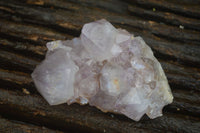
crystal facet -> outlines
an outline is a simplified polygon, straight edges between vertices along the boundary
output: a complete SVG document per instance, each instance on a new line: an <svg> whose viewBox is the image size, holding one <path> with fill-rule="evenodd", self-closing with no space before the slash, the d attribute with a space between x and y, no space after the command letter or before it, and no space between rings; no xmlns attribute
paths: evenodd
<svg viewBox="0 0 200 133"><path fill-rule="evenodd" d="M91 106L95 106L104 112L113 112L123 114L132 119L138 121L146 113L151 118L155 118L162 115L162 108L173 101L173 97L164 72L158 60L155 58L151 49L144 41L141 37L135 37L124 29L117 29L106 20L103 19L95 22L88 23L84 25L80 37L65 41L55 41L47 43L48 51L46 55L46 59L39 65L36 68L32 74L32 77L37 88L43 97L47 100L50 105L55 105L65 103L71 104L75 102L82 104L90 104Z"/></svg>

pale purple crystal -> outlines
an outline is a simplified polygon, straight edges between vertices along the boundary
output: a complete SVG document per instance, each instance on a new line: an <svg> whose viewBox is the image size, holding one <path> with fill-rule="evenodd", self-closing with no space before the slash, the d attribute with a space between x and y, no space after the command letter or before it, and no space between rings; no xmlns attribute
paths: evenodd
<svg viewBox="0 0 200 133"><path fill-rule="evenodd" d="M155 118L162 115L162 108L166 105L172 102L173 98L167 79L160 64L154 56L152 51L148 45L144 41L141 37L135 37L125 30L117 29L105 20L101 20L90 23L84 25L80 37L65 41L55 41L47 43L48 51L46 55L46 59L39 65L36 68L32 74L32 77L37 88L43 97L47 100L50 105L54 105L67 102L69 104L76 102L81 104L85 104L89 103L91 106L95 106L105 112L110 112L121 113L134 120L138 121L146 113L151 118Z"/></svg>

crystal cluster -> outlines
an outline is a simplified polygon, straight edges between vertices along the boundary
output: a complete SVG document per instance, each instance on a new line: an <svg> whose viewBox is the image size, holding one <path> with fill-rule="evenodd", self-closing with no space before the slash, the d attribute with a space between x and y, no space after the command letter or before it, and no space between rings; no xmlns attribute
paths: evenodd
<svg viewBox="0 0 200 133"><path fill-rule="evenodd" d="M138 121L146 113L151 118L155 118L162 115L162 108L166 105L172 102L173 98L167 79L160 64L154 56L150 48L141 37L135 37L124 29L117 29L106 20L101 20L85 24L83 27L80 37L64 41L55 41L47 43L48 50L46 55L46 59L39 65L36 68L32 74L32 77L37 88L43 97L47 100L50 105L55 105L63 103L71 104L75 102L82 104L88 104L96 107L105 112L111 112L123 114L132 119Z"/></svg>

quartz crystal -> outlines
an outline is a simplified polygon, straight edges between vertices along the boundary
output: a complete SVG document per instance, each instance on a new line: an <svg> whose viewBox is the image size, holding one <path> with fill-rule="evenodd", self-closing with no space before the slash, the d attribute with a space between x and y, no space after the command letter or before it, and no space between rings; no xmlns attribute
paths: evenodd
<svg viewBox="0 0 200 133"><path fill-rule="evenodd" d="M32 74L32 77L37 88L43 97L47 100L50 105L55 105L63 103L71 104L76 102L82 104L88 104L96 107L105 112L112 112L126 115L128 117L136 121L140 120L140 119L145 113L152 119L162 115L162 108L166 105L172 102L173 98L169 85L163 70L157 59L155 58L151 49L144 41L141 37L135 37L124 29L117 29L110 23L103 19L101 20L85 24L83 27L80 37L64 41L55 41L47 43L47 47L48 49L45 60L39 65L36 68Z"/></svg>

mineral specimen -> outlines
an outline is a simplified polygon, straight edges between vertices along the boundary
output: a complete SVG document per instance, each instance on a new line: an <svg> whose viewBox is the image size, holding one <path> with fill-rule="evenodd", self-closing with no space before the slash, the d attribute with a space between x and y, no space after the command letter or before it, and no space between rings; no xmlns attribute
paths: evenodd
<svg viewBox="0 0 200 133"><path fill-rule="evenodd" d="M135 37L125 30L117 29L105 20L103 19L98 21L92 22L84 25L80 37L65 41L55 41L47 43L48 51L46 55L46 59L39 65L36 68L32 74L32 77L37 88L43 97L47 100L50 105L54 105L67 102L69 104L76 102L82 104L90 104L91 106L95 106L104 112L111 112L123 114L132 119L138 121L146 113L151 118L155 118L162 115L162 108L166 105L172 102L173 98L167 79L160 64L154 56L150 48L141 37Z"/></svg>

